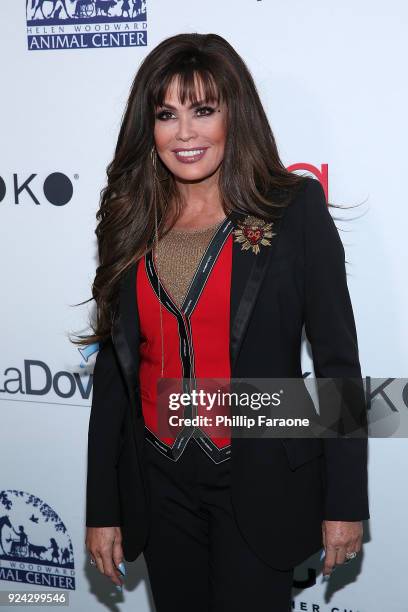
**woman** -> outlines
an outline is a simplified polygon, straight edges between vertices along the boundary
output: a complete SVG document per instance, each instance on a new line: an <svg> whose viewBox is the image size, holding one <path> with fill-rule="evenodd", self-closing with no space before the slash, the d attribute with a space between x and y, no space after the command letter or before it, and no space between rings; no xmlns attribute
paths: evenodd
<svg viewBox="0 0 408 612"><path fill-rule="evenodd" d="M157 611L176 610L240 611L255 603L257 610L289 611L294 566L325 546L324 575L361 551L362 520L369 518L367 494L367 447L364 439L249 439L214 436L212 429L185 426L174 433L161 430L155 389L158 378L192 380L208 377L301 378L300 349L303 324L311 344L316 377L361 377L355 326L346 280L344 250L319 181L289 173L283 165L251 75L241 58L222 37L211 34L183 34L163 40L144 60L134 79L98 215L97 235L100 261L92 291L98 307L95 333L80 343L101 342L95 365L88 445L86 544L92 562L120 588L124 564L144 553Z"/></svg>

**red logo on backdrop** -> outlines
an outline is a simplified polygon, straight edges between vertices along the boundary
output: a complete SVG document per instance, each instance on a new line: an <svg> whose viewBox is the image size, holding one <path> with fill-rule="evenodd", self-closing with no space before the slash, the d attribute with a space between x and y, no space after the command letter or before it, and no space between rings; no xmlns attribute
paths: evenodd
<svg viewBox="0 0 408 612"><path fill-rule="evenodd" d="M317 179L319 180L325 192L326 200L328 200L328 164L321 164L320 168L311 164L302 162L304 163L297 163L289 165L286 169L290 172L294 172L298 170L301 170L309 172Z"/></svg>

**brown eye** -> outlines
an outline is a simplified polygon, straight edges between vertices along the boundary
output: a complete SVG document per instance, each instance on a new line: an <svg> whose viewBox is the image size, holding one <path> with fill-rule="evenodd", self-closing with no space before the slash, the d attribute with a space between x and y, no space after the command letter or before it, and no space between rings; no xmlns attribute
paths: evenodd
<svg viewBox="0 0 408 612"><path fill-rule="evenodd" d="M168 119L167 115L172 114L170 111L161 111L155 115L157 119L165 121Z"/></svg>
<svg viewBox="0 0 408 612"><path fill-rule="evenodd" d="M200 113L201 111L205 111L205 114L199 116L210 116L215 110L214 108L207 106L202 106L204 107L200 107L197 109L197 113Z"/></svg>

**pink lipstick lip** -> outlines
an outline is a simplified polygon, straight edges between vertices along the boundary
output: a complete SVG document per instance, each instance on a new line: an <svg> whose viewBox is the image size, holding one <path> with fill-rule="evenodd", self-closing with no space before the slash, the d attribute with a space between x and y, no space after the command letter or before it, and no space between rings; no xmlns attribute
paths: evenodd
<svg viewBox="0 0 408 612"><path fill-rule="evenodd" d="M202 159L202 158L205 154L208 147L204 147L201 149L197 148L189 149L177 149L173 151L177 160L182 163L189 164L196 162ZM197 150L202 150L202 152L197 155L191 156L185 157L187 156L181 156L177 155L177 151L194 151Z"/></svg>
<svg viewBox="0 0 408 612"><path fill-rule="evenodd" d="M209 147L194 147L190 148L178 148L171 150L176 153L179 152L188 151L201 150L205 150Z"/></svg>

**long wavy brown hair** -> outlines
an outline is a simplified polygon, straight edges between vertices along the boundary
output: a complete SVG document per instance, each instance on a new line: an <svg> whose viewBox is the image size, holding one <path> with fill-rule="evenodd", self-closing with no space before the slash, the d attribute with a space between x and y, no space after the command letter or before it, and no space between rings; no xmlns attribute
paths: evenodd
<svg viewBox="0 0 408 612"><path fill-rule="evenodd" d="M134 78L122 120L114 156L107 168L107 184L101 191L100 206L96 214L97 224L95 232L97 237L99 264L92 287L92 297L80 305L94 299L96 303L96 321L90 323L94 334L70 339L74 344L85 345L105 340L111 333L112 314L116 305L120 277L130 265L140 259L151 246L150 241L158 222L158 239L167 233L176 222L184 203L174 178L155 153L154 131L156 108L162 106L169 86L177 79L177 92L181 105L187 100L192 104L197 103L197 81L205 95L204 102L225 102L227 110L227 137L224 156L219 173L219 190L224 211L227 216L232 209L269 219L279 217L303 182L305 177L289 172L280 159L276 143L252 76L244 61L225 39L215 34L185 33L165 39L144 58ZM170 201L175 212L170 225L163 230L163 220Z"/></svg>

